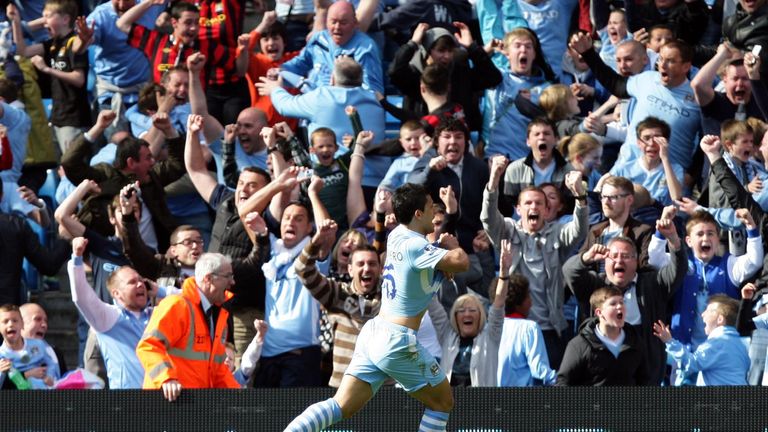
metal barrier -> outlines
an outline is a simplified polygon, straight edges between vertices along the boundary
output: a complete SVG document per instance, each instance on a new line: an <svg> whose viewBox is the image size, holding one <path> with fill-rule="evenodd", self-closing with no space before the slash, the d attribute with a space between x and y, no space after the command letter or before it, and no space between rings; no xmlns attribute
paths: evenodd
<svg viewBox="0 0 768 432"><path fill-rule="evenodd" d="M450 431L555 431L559 432L646 431L722 431L735 432L768 430L768 389L758 387L680 388L635 387L631 388L532 388L502 389L496 388L456 389L454 395L456 403L448 425ZM184 390L180 399L173 403L166 402L159 391L6 391L0 393L0 431L143 431L280 431L310 404L332 396L333 389ZM338 431L417 431L424 406L396 388L384 388L359 414L328 429Z"/></svg>

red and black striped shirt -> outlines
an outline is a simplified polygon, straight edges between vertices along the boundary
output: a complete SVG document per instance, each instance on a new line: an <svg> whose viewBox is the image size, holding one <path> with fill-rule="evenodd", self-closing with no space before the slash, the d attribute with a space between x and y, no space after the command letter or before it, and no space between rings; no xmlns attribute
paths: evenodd
<svg viewBox="0 0 768 432"><path fill-rule="evenodd" d="M244 11L245 7L245 0L184 0L195 5L200 9L200 23L199 39L203 41L207 40L222 43L230 47L236 48L239 35L243 32Z"/></svg>
<svg viewBox="0 0 768 432"><path fill-rule="evenodd" d="M203 72L203 83L210 85L219 85L237 81L241 78L236 74L236 63L237 51L235 47L229 47L210 41L196 41L194 46L184 46L180 43L174 43L170 34L162 33L155 30L151 30L138 24L133 24L128 35L128 44L143 51L152 64L152 77L155 82L160 82L164 72L177 65L185 64L188 56L198 51L205 55L206 63Z"/></svg>

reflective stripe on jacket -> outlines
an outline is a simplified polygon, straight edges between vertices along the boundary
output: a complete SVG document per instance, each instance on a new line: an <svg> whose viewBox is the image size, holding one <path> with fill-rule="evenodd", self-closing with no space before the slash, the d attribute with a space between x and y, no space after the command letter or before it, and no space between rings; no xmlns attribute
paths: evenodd
<svg viewBox="0 0 768 432"><path fill-rule="evenodd" d="M181 294L166 297L157 305L141 340L137 345L136 352L145 372L143 389L159 389L167 380L178 380L183 388L240 388L238 384L224 362L226 357L224 344L226 340L228 312L222 308L217 321L212 342L206 317L201 306L200 296L195 279L191 277L184 281ZM232 295L227 293L228 299Z"/></svg>

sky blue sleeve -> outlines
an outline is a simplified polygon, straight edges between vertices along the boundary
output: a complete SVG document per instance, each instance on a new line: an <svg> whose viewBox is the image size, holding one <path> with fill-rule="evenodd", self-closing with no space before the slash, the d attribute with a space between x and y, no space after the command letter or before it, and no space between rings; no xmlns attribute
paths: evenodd
<svg viewBox="0 0 768 432"><path fill-rule="evenodd" d="M414 268L419 270L434 269L440 261L449 251L434 245L421 238L413 238L408 240L408 249L409 261Z"/></svg>

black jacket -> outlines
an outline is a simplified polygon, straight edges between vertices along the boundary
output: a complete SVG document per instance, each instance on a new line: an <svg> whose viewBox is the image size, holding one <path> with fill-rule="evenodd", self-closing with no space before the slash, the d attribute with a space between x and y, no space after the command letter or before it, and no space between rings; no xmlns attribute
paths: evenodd
<svg viewBox="0 0 768 432"><path fill-rule="evenodd" d="M556 386L624 386L645 385L649 384L649 378L642 340L634 327L629 325L624 326L625 338L620 348L619 356L615 357L597 336L595 332L598 321L596 317L584 322L580 329L580 333L568 343L556 380Z"/></svg>
<svg viewBox="0 0 768 432"><path fill-rule="evenodd" d="M666 24L672 27L675 35L692 46L697 44L704 33L708 22L709 10L704 0L697 0L689 3L683 0L679 0L676 5L670 8L663 14L656 7L653 0L643 5L639 5L632 1L625 3L627 7L627 17L630 31L634 32L642 28L648 30L655 24Z"/></svg>
<svg viewBox="0 0 768 432"><path fill-rule="evenodd" d="M101 192L86 199L77 217L83 224L106 237L114 234L114 227L110 224L107 209L114 197L126 185L137 180L133 174L126 174L112 165L104 163L90 166L92 155L91 143L86 140L84 134L77 137L63 156L61 164L69 180L76 186L85 179L93 180L100 184ZM168 208L164 187L180 178L186 171L183 161L185 138L182 134L177 138L167 140L168 148L168 160L155 163L149 173L150 181L141 184L142 199L151 215L158 242L158 248L162 253L168 248L170 235L179 225Z"/></svg>
<svg viewBox="0 0 768 432"><path fill-rule="evenodd" d="M438 155L434 147L429 150L418 160L408 178L408 182L424 185L432 197L433 202L440 202L439 191L440 187L452 186L456 199L459 204L459 218L456 228L458 241L463 249L469 254L474 253L472 242L478 231L483 229L480 217L483 200L483 190L489 179L489 169L486 163L468 153L468 144L463 159L462 175L460 179L450 167L437 171L429 168L429 161Z"/></svg>
<svg viewBox="0 0 768 432"><path fill-rule="evenodd" d="M648 269L638 271L637 276L636 290L642 323L638 326L640 331L640 336L644 342L646 358L651 383L658 384L663 380L666 361L665 345L658 338L653 335L652 324L660 320L669 323L668 303L681 285L686 274L688 265L685 245L681 241L681 246L676 252L671 254L671 262L657 271ZM599 275L582 261L581 254L577 254L569 259L563 267L563 274L566 283L578 300L580 307L589 309L589 298L596 289L606 286L612 286L603 273Z"/></svg>
<svg viewBox="0 0 768 432"><path fill-rule="evenodd" d="M744 208L748 209L760 231L762 238L764 250L768 250L768 213L764 212L758 203L754 200L749 192L744 188L728 166L724 158L720 158L711 165L711 174L722 189L725 196L728 200L730 207L734 209ZM768 255L766 255L761 273L758 277L756 283L758 289L768 288Z"/></svg>
<svg viewBox="0 0 768 432"><path fill-rule="evenodd" d="M472 130L480 130L482 125L482 118L479 107L478 92L495 87L501 83L502 79L501 73L478 43L473 43L467 50L467 58L455 57L451 74L451 86L449 96L449 101L459 103L465 111L467 126ZM397 51L388 71L389 76L392 82L404 95L403 108L423 116L429 113L420 93L420 79L423 71L424 63L420 56L420 46L410 40ZM469 64L470 59L473 66Z"/></svg>
<svg viewBox="0 0 768 432"><path fill-rule="evenodd" d="M41 273L52 276L58 272L62 265L69 257L71 249L66 241L57 239L51 249L41 246L37 235L23 217L12 214L0 214L0 304L11 304L20 305L27 300L21 298L22 261L25 257Z"/></svg>

